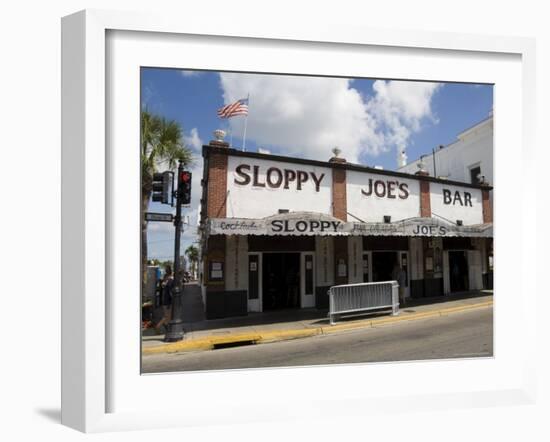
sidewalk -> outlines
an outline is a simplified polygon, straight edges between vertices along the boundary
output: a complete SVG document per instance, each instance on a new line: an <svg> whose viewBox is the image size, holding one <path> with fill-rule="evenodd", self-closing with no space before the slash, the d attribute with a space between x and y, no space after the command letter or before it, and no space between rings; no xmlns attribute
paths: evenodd
<svg viewBox="0 0 550 442"><path fill-rule="evenodd" d="M467 310L492 307L493 301L492 291L473 292L436 298L424 298L411 301L401 308L398 316L392 316L386 312L366 314L340 320L336 325L330 326L327 316L328 311L313 309L285 310L260 313L251 313L247 316L212 320L206 320L196 304L201 303L199 287L195 285L186 285L185 290L184 306L195 313L197 320L192 322L189 313L184 319L185 336L181 342L167 343L163 341L164 335L142 336L142 351L144 355L151 354L188 351L207 350L219 347L243 345L291 339L378 326L409 320L416 320L445 315Z"/></svg>

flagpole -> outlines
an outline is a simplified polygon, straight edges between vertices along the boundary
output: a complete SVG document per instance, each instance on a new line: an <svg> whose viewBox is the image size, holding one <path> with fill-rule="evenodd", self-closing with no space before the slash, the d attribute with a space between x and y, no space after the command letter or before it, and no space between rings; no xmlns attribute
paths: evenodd
<svg viewBox="0 0 550 442"><path fill-rule="evenodd" d="M244 152L245 151L246 135L247 127L248 111L245 118L244 128L243 139L242 151ZM247 106L249 106L249 93L247 96Z"/></svg>

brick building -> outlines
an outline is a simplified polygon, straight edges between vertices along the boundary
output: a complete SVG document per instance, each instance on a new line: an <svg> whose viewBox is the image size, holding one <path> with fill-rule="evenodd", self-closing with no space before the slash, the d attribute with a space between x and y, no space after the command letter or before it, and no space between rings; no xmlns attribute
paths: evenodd
<svg viewBox="0 0 550 442"><path fill-rule="evenodd" d="M414 298L437 296L454 292L487 288L492 285L492 210L490 200L490 186L434 178L424 171L411 174L381 170L348 163L343 158L335 157L326 162L235 150L223 141L213 141L203 147L204 167L201 204L201 281L207 318L245 315L249 312L283 308L328 308L327 290L332 285L390 280L397 265L406 272L406 296Z"/></svg>

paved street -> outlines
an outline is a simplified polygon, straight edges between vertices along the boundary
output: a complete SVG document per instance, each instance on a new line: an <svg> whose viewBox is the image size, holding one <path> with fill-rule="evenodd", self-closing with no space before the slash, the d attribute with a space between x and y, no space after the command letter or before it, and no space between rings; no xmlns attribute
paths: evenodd
<svg viewBox="0 0 550 442"><path fill-rule="evenodd" d="M428 319L399 323L356 331L350 331L329 335L323 335L294 340L198 352L150 355L143 356L143 373L262 367L276 367L339 363L376 362L487 356L493 356L493 308L484 308L476 310Z"/></svg>

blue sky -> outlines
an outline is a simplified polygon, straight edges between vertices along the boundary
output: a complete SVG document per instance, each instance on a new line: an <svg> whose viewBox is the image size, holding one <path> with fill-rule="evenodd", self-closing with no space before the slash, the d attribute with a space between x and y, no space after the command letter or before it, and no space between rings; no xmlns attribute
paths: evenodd
<svg viewBox="0 0 550 442"><path fill-rule="evenodd" d="M255 151L261 147L273 153L291 156L328 160L334 147L338 145L347 161L394 170L398 167L396 159L398 150L405 150L409 163L438 146L452 143L460 132L486 118L492 109L493 97L493 86L456 83L439 83L361 79L356 79L187 71L172 69L142 68L141 75L142 107L180 123L184 131L186 144L194 151L197 160L193 170L193 203L183 214L190 215L190 225L186 227L182 240L182 250L195 241L202 170L201 146L209 142L215 129L222 128L228 132L227 141L232 141L233 147L241 149L244 116L220 121L215 111L225 104L250 95L246 150ZM173 259L173 225L166 223L148 223L149 258ZM171 212L173 208L152 202L149 211Z"/></svg>

